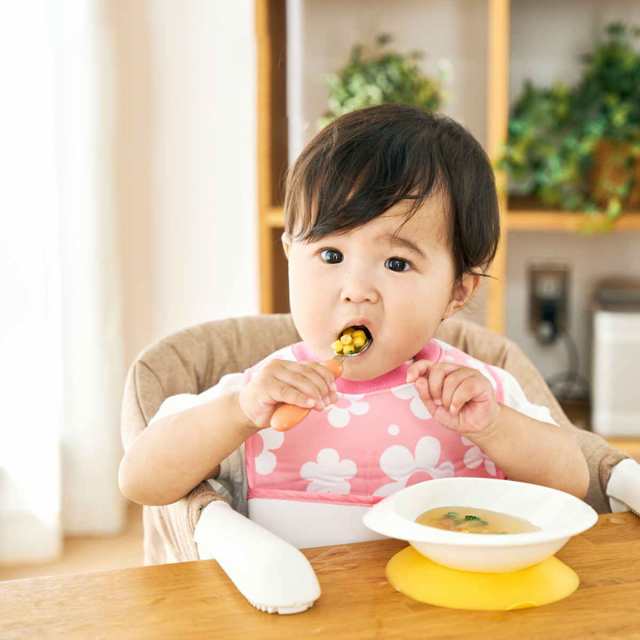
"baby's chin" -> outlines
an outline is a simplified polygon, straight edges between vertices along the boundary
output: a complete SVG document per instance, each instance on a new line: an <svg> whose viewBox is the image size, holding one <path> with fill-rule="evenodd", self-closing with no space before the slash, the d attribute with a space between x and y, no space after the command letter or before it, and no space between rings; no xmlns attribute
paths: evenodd
<svg viewBox="0 0 640 640"><path fill-rule="evenodd" d="M358 356L342 359L343 369L342 378L355 381L363 381L377 378L395 369L403 363L401 362L392 362L385 358L382 362L375 356L380 354L374 354L375 345L372 345L370 349Z"/></svg>

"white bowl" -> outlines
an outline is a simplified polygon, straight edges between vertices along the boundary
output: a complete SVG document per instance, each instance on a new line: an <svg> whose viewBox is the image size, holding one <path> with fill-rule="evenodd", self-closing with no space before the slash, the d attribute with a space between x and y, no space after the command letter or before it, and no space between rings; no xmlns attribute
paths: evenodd
<svg viewBox="0 0 640 640"><path fill-rule="evenodd" d="M462 570L481 572L509 572L539 563L562 548L570 538L592 527L597 521L597 513L583 501L565 492L534 484L498 479L460 477L430 480L408 487L384 499L368 511L363 517L364 523L369 529L386 536L406 540L423 555L440 564ZM533 532L514 534L471 534L444 530L415 523L415 519L426 510L451 506L472 507L497 511L526 519L542 530Z"/></svg>

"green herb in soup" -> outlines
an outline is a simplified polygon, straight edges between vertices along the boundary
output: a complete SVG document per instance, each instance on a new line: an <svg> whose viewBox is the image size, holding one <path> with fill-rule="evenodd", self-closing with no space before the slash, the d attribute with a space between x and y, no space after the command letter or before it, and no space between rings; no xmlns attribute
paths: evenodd
<svg viewBox="0 0 640 640"><path fill-rule="evenodd" d="M485 534L509 534L531 532L541 530L525 519L494 511L465 507L440 507L423 512L415 521L419 524L457 532Z"/></svg>

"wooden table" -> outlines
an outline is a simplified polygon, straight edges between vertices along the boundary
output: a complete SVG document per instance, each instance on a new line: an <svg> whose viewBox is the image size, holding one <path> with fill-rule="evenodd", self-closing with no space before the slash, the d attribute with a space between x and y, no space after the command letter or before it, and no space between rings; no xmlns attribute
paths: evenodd
<svg viewBox="0 0 640 640"><path fill-rule="evenodd" d="M384 577L385 562L406 543L390 540L314 549L306 552L318 575L324 594L310 611L292 616L265 615L249 606L213 560L145 567L79 575L38 578L0 583L0 639L54 637L95 639L99 638L236 639L241 640L325 638L340 639L390 638L417 639L485 638L499 640L594 638L640 638L640 518L627 513L602 515L596 527L572 540L557 555L578 572L582 584L571 597L544 607L507 612L472 612L439 608L415 602L393 590Z"/></svg>

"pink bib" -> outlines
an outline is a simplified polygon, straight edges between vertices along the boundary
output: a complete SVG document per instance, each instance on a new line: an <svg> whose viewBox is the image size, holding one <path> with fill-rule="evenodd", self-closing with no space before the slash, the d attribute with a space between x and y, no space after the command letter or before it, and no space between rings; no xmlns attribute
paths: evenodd
<svg viewBox="0 0 640 640"><path fill-rule="evenodd" d="M435 478L462 476L506 478L505 474L472 442L432 419L413 384L405 383L409 362L375 379L365 381L337 380L338 402L321 412L313 410L294 428L286 432L263 429L245 442L245 456L248 485L248 499L259 498L307 501L368 506L407 486ZM452 362L478 369L492 382L498 402L503 403L504 391L499 377L491 367L434 338L413 358ZM299 362L315 359L302 342L291 347L294 356ZM269 359L267 358L247 372L247 378Z"/></svg>

